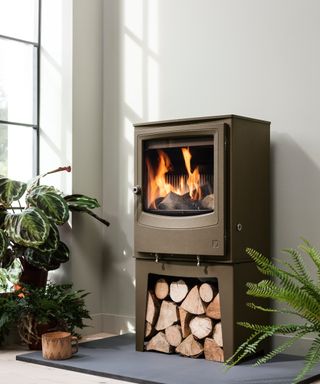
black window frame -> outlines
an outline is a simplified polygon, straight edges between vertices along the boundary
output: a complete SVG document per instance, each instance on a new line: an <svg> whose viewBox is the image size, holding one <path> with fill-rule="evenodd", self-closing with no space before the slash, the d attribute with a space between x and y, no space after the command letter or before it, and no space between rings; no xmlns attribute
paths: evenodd
<svg viewBox="0 0 320 384"><path fill-rule="evenodd" d="M21 122L17 122L6 120L0 120L0 124L8 125L8 129L10 129L10 125L25 127L29 128L33 128L33 157L32 161L33 165L33 177L39 174L40 168L40 75L41 33L41 4L42 0L38 0L38 6L37 41L33 41L17 38L7 35L0 35L0 39L7 40L14 42L18 44L26 44L33 47L35 51L35 57L34 70L36 71L36 75L34 78L34 87L35 91L34 98L34 107L36 107L35 120L36 118L35 124L25 123Z"/></svg>

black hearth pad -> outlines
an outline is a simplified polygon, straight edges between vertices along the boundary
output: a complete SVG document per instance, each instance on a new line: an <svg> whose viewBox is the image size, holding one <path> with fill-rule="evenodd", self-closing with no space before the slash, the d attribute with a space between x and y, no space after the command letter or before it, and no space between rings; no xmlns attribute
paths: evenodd
<svg viewBox="0 0 320 384"><path fill-rule="evenodd" d="M135 334L126 334L124 335L92 341L80 344L78 353L68 360L58 361L49 361L42 358L41 352L32 352L16 356L16 360L32 363L90 374L137 383L186 384L233 384L246 383L251 384L289 384L303 365L303 358L286 355L279 356L272 361L259 367L252 367L253 360L243 363L226 372L223 364L207 361L203 359L194 359L181 357L177 355L169 355L153 352L135 352ZM320 378L320 365L312 373ZM305 384L313 382L310 380L304 380Z"/></svg>

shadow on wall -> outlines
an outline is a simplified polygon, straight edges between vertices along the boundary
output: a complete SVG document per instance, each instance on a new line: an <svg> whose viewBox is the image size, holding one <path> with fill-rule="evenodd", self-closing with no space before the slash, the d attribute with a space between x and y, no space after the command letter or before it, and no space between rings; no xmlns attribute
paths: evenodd
<svg viewBox="0 0 320 384"><path fill-rule="evenodd" d="M134 263L132 247L129 243L128 237L124 232L119 217L114 216L110 216L111 225L108 229L108 233L106 233L103 249L102 269L104 272L104 283L105 291L103 297L104 302L102 306L106 311L106 321L105 330L111 332L113 325L107 323L111 318L115 319L120 327L113 332L123 333L134 330L135 325L132 320L127 320L128 318L132 319L135 309L135 280ZM114 313L108 313L110 309ZM112 289L106 289L108 287Z"/></svg>
<svg viewBox="0 0 320 384"><path fill-rule="evenodd" d="M319 238L320 228L320 206L319 202L320 190L320 163L318 163L309 155L307 151L288 134L274 132L272 137L271 154L271 194L272 198L271 205L271 211L272 215L271 226L272 241L273 249L272 256L277 256L282 248L295 247L300 242L300 238L304 237L317 247L320 246Z"/></svg>

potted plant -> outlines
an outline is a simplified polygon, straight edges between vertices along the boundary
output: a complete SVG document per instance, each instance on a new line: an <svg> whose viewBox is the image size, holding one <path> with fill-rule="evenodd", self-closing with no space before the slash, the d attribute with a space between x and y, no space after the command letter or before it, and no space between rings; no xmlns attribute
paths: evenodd
<svg viewBox="0 0 320 384"><path fill-rule="evenodd" d="M298 250L294 249L286 249L285 252L293 259L288 262L276 259L278 266L255 250L247 249L247 252L255 262L259 270L269 278L258 283L247 283L248 290L246 294L257 297L271 299L279 303L279 309L265 307L251 303L247 305L255 310L290 314L301 320L287 324L273 324L269 325L253 324L243 322L238 324L252 330L252 335L237 349L235 353L226 363L230 368L246 357L255 353L261 342L275 334L292 335L285 342L257 360L255 364L257 366L266 362L285 350L307 334L313 335L313 341L308 352L305 357L305 364L292 383L298 383L320 360L320 287L319 283L320 271L320 252L308 242L304 240L304 243L300 245ZM306 255L314 265L317 275L314 279L305 266L304 258Z"/></svg>
<svg viewBox="0 0 320 384"><path fill-rule="evenodd" d="M80 194L76 194L65 196L58 190L51 186L39 185L39 180L49 174L62 171L71 171L71 167L62 167L39 176L27 183L10 179L6 177L0 176L0 268L9 268L15 260L20 259L23 269L20 281L38 286L44 286L47 280L47 271L57 269L63 263L69 260L69 248L60 239L58 227L66 223L69 217L69 213L73 211L87 213L107 226L109 222L96 215L92 210L100 206L96 199ZM23 206L20 201L23 196L25 202Z"/></svg>
<svg viewBox="0 0 320 384"><path fill-rule="evenodd" d="M45 287L41 287L23 286L11 293L0 295L0 342L12 327L12 323L16 325L21 340L28 345L30 349L41 349L41 334L53 330L66 331L78 336L75 330L85 328L84 319L90 319L89 313L85 306L84 298L88 295L82 290L73 290L71 284L59 285L50 283Z"/></svg>

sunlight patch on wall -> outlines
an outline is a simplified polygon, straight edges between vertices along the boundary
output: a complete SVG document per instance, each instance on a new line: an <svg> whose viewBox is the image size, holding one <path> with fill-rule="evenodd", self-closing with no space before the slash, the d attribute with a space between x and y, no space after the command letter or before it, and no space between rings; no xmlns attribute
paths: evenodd
<svg viewBox="0 0 320 384"><path fill-rule="evenodd" d="M143 114L143 86L142 88L143 80L143 63L142 50L141 46L133 40L127 33L124 37L124 98L125 102L132 110L135 114L141 118Z"/></svg>
<svg viewBox="0 0 320 384"><path fill-rule="evenodd" d="M124 5L124 24L127 29L134 35L139 39L143 39L143 0L125 0Z"/></svg>

